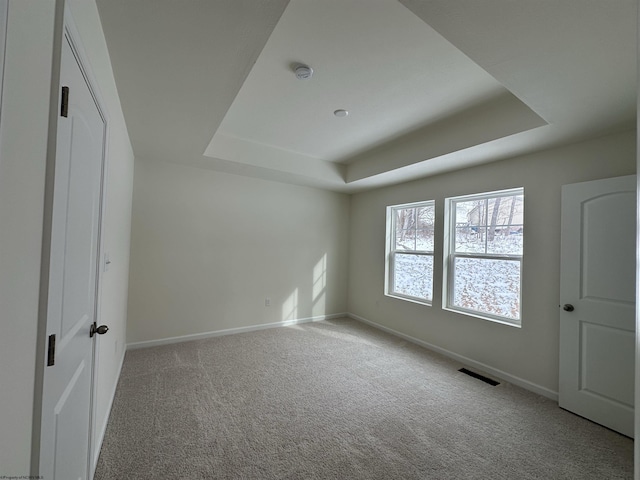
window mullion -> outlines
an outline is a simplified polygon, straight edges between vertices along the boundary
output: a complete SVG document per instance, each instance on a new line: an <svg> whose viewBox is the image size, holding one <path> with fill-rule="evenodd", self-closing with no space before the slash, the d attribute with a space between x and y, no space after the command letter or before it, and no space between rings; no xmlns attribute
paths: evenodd
<svg viewBox="0 0 640 480"><path fill-rule="evenodd" d="M497 260L514 261L522 259L522 255L492 254L487 254L464 252L458 253L452 253L453 256L458 257L473 258L491 260Z"/></svg>
<svg viewBox="0 0 640 480"><path fill-rule="evenodd" d="M488 244L487 246L489 233L488 208L489 208L488 199L484 199L484 204L484 253L487 253L488 249Z"/></svg>

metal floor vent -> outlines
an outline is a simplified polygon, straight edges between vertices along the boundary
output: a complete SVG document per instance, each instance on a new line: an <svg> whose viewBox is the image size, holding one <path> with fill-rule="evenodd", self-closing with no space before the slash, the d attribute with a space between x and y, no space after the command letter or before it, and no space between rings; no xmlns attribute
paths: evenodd
<svg viewBox="0 0 640 480"><path fill-rule="evenodd" d="M496 386L500 384L501 383L494 380L477 373L469 370L465 368L462 368L458 370L458 371L480 380L492 386Z"/></svg>

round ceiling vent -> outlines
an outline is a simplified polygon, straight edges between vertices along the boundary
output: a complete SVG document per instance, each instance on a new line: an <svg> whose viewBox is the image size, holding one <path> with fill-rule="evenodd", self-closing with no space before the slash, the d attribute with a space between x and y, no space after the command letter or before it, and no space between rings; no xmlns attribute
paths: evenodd
<svg viewBox="0 0 640 480"><path fill-rule="evenodd" d="M303 80L309 79L312 77L313 73L313 69L309 66L300 64L296 66L294 71L295 71L296 78Z"/></svg>

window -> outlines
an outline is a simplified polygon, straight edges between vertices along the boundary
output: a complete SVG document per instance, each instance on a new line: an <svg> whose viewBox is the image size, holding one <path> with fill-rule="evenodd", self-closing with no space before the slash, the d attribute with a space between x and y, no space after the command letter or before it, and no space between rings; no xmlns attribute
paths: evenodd
<svg viewBox="0 0 640 480"><path fill-rule="evenodd" d="M387 207L387 252L385 294L387 295L430 305L432 300L433 282L435 201L430 201Z"/></svg>
<svg viewBox="0 0 640 480"><path fill-rule="evenodd" d="M445 285L443 302L447 309L517 326L521 324L521 278L523 251L524 203L524 190L521 188L510 190L446 199L446 211L448 236L445 240Z"/></svg>

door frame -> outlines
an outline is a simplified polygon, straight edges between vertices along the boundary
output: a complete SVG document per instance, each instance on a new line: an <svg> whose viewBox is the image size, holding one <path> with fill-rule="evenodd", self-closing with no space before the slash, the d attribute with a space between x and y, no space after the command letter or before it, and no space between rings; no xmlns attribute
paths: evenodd
<svg viewBox="0 0 640 480"><path fill-rule="evenodd" d="M40 476L41 432L43 412L44 380L46 373L46 361L49 284L49 267L52 257L51 245L53 200L56 159L58 121L61 103L60 94L61 53L64 42L68 42L89 89L104 124L98 218L98 242L96 256L96 276L94 318L95 322L101 323L102 292L105 243L104 232L106 212L109 130L109 118L86 52L82 43L82 38L68 6L63 1L57 0L56 18L51 89L50 118L44 201L44 216L39 307L37 357L34 403L31 475ZM94 475L102 437L95 439L97 410L97 381L99 374L99 341L94 339L92 348L89 416L89 439L87 465L88 478L92 479Z"/></svg>

